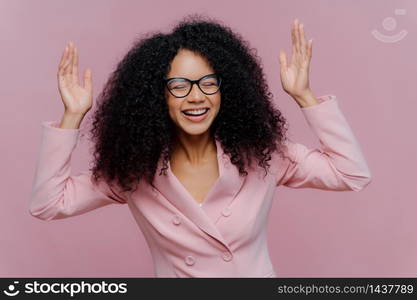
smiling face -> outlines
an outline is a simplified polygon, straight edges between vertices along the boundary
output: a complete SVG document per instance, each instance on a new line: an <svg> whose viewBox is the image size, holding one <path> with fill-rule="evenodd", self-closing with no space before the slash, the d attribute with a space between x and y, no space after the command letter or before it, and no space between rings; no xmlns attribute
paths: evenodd
<svg viewBox="0 0 417 300"><path fill-rule="evenodd" d="M192 136L207 134L210 127L213 121L219 112L221 100L220 90L213 94L209 95L202 92L196 84L192 85L192 88L188 95L182 98L178 98L170 93L177 94L183 92L186 82L172 81L169 85L171 92L165 87L165 95L169 111L169 115L176 126L179 134L194 135ZM199 85L207 92L211 90L216 83L215 78L205 75L215 74L214 70L210 67L208 60L196 53L186 49L180 49L171 63L169 71L165 78L180 77L195 80L205 77Z"/></svg>

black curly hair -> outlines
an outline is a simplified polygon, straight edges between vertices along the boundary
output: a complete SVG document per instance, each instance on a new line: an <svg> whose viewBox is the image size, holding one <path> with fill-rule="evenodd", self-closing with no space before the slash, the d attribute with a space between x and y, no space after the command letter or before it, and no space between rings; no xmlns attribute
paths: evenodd
<svg viewBox="0 0 417 300"><path fill-rule="evenodd" d="M139 38L121 61L106 83L97 101L98 105L93 117L93 127L90 132L94 146L94 165L92 171L95 182L101 177L111 183L115 182L125 191L130 191L143 177L152 187L159 160L162 159L163 167L158 174L166 174L167 164L171 156L175 135L175 126L169 115L165 96L163 79L168 72L170 64L180 49L188 49L206 58L215 72L222 77L221 94L221 106L218 114L210 127L210 132L220 143L233 164L237 166L241 176L248 175L244 166L251 166L251 158L255 158L267 174L272 151L283 155L281 147L286 138L287 122L279 110L273 107L272 97L265 78L260 60L256 53L243 38L229 27L209 17L194 14L184 17L169 34L159 32L148 33Z"/></svg>

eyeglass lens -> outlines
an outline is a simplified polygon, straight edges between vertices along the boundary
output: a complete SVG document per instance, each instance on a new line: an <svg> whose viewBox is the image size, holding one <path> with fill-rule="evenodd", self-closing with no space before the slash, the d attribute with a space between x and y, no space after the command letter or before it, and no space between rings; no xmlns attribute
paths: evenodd
<svg viewBox="0 0 417 300"><path fill-rule="evenodd" d="M191 83L185 79L177 78L169 81L167 84L168 89L177 97L182 97L188 94L191 88ZM201 79L198 84L203 93L208 94L213 94L218 91L219 85L219 81L217 76L209 76Z"/></svg>

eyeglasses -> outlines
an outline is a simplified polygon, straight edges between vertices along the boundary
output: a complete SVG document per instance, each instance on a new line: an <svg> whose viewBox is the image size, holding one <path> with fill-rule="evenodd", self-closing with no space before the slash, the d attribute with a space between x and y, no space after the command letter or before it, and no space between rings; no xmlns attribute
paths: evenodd
<svg viewBox="0 0 417 300"><path fill-rule="evenodd" d="M179 98L184 98L191 92L192 86L196 83L202 92L207 95L211 95L217 93L220 87L221 83L221 78L215 74L209 74L204 76L197 80L190 80L186 78L181 77L177 77L164 79L164 81L168 90L174 97Z"/></svg>

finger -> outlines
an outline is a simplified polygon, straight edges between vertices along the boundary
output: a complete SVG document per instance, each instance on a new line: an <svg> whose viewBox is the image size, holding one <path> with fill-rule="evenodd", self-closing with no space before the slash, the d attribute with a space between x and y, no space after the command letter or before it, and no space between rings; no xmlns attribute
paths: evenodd
<svg viewBox="0 0 417 300"><path fill-rule="evenodd" d="M284 51L280 50L279 55L280 66L282 71L286 70L287 68L287 64L286 53Z"/></svg>
<svg viewBox="0 0 417 300"><path fill-rule="evenodd" d="M300 37L299 32L299 22L297 18L295 21L295 35L296 47L298 55L300 53L301 53Z"/></svg>
<svg viewBox="0 0 417 300"><path fill-rule="evenodd" d="M69 68L69 74L71 77L71 79L74 79L74 65L75 55L74 51L75 47L73 43L71 43L71 62Z"/></svg>
<svg viewBox="0 0 417 300"><path fill-rule="evenodd" d="M303 56L306 56L307 51L306 46L307 48L307 44L304 33L304 25L302 24L300 24L299 29L300 42L301 54L302 52Z"/></svg>
<svg viewBox="0 0 417 300"><path fill-rule="evenodd" d="M67 53L64 61L59 72L60 75L62 76L66 76L68 73L68 68L70 64L71 60L71 56L70 45L68 45Z"/></svg>
<svg viewBox="0 0 417 300"><path fill-rule="evenodd" d="M68 48L68 55L65 63L63 67L63 75L66 76L70 75L71 73L72 54L72 44L70 41Z"/></svg>
<svg viewBox="0 0 417 300"><path fill-rule="evenodd" d="M76 47L74 45L74 56L73 69L73 73L72 75L75 83L76 82L77 84L78 80L78 51Z"/></svg>
<svg viewBox="0 0 417 300"><path fill-rule="evenodd" d="M68 56L68 45L67 45L64 50L62 56L58 67L61 68L63 65L65 61L67 56Z"/></svg>
<svg viewBox="0 0 417 300"><path fill-rule="evenodd" d="M68 61L69 53L69 46L67 45L64 51L64 53L60 63L59 68L58 74L61 75L63 75L64 69Z"/></svg>
<svg viewBox="0 0 417 300"><path fill-rule="evenodd" d="M313 40L311 38L308 43L307 52L308 60L310 63L312 56L312 44Z"/></svg>
<svg viewBox="0 0 417 300"><path fill-rule="evenodd" d="M292 25L291 31L292 41L292 54L294 55L297 51L296 39L295 32L295 21Z"/></svg>
<svg viewBox="0 0 417 300"><path fill-rule="evenodd" d="M91 69L89 68L87 68L84 73L84 88L89 91L92 91L92 80Z"/></svg>
<svg viewBox="0 0 417 300"><path fill-rule="evenodd" d="M295 19L292 25L292 41L293 39L292 50L291 60L290 64L296 64L296 62L298 58L299 49L298 48L296 32L296 25L297 19Z"/></svg>

